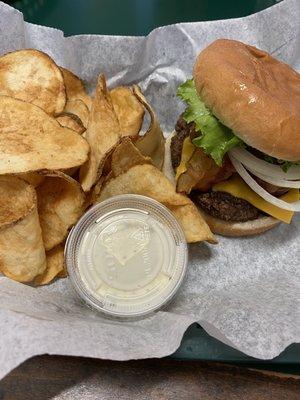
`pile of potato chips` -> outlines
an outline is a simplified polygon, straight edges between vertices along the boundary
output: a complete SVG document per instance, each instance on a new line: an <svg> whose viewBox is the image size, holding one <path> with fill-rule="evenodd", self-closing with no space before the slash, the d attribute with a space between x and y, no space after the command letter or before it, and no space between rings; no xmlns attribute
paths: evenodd
<svg viewBox="0 0 300 400"><path fill-rule="evenodd" d="M162 171L165 154L165 141L157 119L138 86L114 88L108 91L104 75L99 76L93 99L88 95L81 80L67 69L57 66L49 56L37 50L29 49L8 53L0 58L0 272L11 278L21 282L32 282L37 285L47 284L57 277L64 277L67 273L64 267L64 244L69 231L89 206L120 194L130 193L148 196L160 201L172 211L183 227L188 242L207 241L214 243L215 239L199 212L189 198L176 192L174 184L168 180ZM149 113L151 122L145 134L141 135L145 112Z"/></svg>

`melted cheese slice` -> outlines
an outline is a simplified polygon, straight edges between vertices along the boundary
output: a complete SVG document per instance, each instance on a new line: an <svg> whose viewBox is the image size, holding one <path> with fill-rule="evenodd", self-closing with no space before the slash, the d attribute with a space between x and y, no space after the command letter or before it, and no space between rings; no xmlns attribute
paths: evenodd
<svg viewBox="0 0 300 400"><path fill-rule="evenodd" d="M180 175L187 171L187 164L188 162L191 158L195 149L195 147L192 142L191 143L190 137L186 137L183 143L183 145L180 163L176 170L176 174L175 178L177 182Z"/></svg>
<svg viewBox="0 0 300 400"><path fill-rule="evenodd" d="M265 200L261 197L254 191L238 176L234 176L226 181L220 182L214 185L212 188L213 191L220 191L228 193L234 196L245 200L257 208L266 213L277 219L286 223L290 223L294 213L290 211L282 209L276 206L271 204ZM299 200L299 189L291 189L286 193L279 198L290 203L294 202Z"/></svg>

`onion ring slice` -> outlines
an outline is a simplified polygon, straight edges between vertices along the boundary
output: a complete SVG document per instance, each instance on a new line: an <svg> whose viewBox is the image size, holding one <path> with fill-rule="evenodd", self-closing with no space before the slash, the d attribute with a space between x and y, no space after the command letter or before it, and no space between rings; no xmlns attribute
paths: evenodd
<svg viewBox="0 0 300 400"><path fill-rule="evenodd" d="M229 154L230 159L234 167L239 174L242 178L249 186L253 190L260 196L270 203L282 209L294 212L300 212L300 200L293 203L288 203L283 200L279 199L272 195L260 186L251 176L239 160L235 159L233 155Z"/></svg>
<svg viewBox="0 0 300 400"><path fill-rule="evenodd" d="M231 155L238 161L253 172L255 173L259 173L265 176L268 176L272 178L288 180L293 180L300 179L300 166L293 166L286 172L283 171L279 165L271 164L265 161L260 159L252 154L248 151L240 147L235 147L229 151L230 156Z"/></svg>
<svg viewBox="0 0 300 400"><path fill-rule="evenodd" d="M275 178L270 177L256 172L251 169L252 168L247 168L247 170L265 182L266 182L279 187L290 188L300 188L300 180L297 180L293 181Z"/></svg>

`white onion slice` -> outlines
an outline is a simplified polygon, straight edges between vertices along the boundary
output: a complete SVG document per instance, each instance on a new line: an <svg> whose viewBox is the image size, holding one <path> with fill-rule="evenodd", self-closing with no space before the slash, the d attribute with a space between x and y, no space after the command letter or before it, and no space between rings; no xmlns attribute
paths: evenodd
<svg viewBox="0 0 300 400"><path fill-rule="evenodd" d="M264 189L253 179L239 160L237 160L230 154L229 156L234 167L239 174L248 185L253 190L260 196L270 203L282 209L295 212L300 212L300 200L293 203L289 203L276 197L272 195Z"/></svg>
<svg viewBox="0 0 300 400"><path fill-rule="evenodd" d="M276 178L269 177L252 170L251 168L247 168L248 170L249 171L262 180L266 182L279 187L290 188L300 188L300 180L297 181L287 180Z"/></svg>
<svg viewBox="0 0 300 400"><path fill-rule="evenodd" d="M257 172L265 176L269 176L273 178L283 179L288 180L293 180L300 179L300 166L293 166L286 172L283 171L279 165L272 164L260 159L241 147L236 147L228 151L235 159L239 161L249 169L254 172Z"/></svg>

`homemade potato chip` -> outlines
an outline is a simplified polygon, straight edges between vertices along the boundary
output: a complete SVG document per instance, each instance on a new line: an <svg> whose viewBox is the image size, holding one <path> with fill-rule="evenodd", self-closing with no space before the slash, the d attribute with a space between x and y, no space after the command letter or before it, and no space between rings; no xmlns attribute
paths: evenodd
<svg viewBox="0 0 300 400"><path fill-rule="evenodd" d="M86 201L87 207L94 203L99 195L104 182L113 177L112 166L112 155L114 151L114 149L113 149L107 153L104 158L103 163L102 162L103 167L101 167L102 172L100 177L93 186L89 192L86 192Z"/></svg>
<svg viewBox="0 0 300 400"><path fill-rule="evenodd" d="M88 207L96 202L97 198L98 198L104 182L105 182L107 177L101 176L101 177L89 192L86 193L86 207Z"/></svg>
<svg viewBox="0 0 300 400"><path fill-rule="evenodd" d="M113 89L110 92L111 97L114 108L118 119L120 124L121 134L123 136L134 136L138 135L140 130L142 126L145 110L142 104L138 100L129 87L125 87L121 86Z"/></svg>
<svg viewBox="0 0 300 400"><path fill-rule="evenodd" d="M138 194L151 197L166 205L177 205L177 206L189 204L189 198L175 192L175 189L171 182L169 182L162 172L152 165L145 164L143 165L136 165L129 169L127 172L123 173L115 178L110 179L103 187L97 200L99 202L120 194Z"/></svg>
<svg viewBox="0 0 300 400"><path fill-rule="evenodd" d="M111 173L111 165L112 155L114 151L115 148L114 147L106 154L102 163L101 170L101 174L100 178L102 178L104 176L106 176Z"/></svg>
<svg viewBox="0 0 300 400"><path fill-rule="evenodd" d="M75 176L79 169L79 167L74 167L72 168L67 169L61 171L64 173L65 173L65 174L70 176L73 177ZM76 179L77 181L77 176Z"/></svg>
<svg viewBox="0 0 300 400"><path fill-rule="evenodd" d="M216 244L217 240L211 231L208 225L200 213L198 209L191 200L190 203L186 205L182 206L171 206L169 207L181 225L185 234L188 243L193 243L197 242L206 241L212 244Z"/></svg>
<svg viewBox="0 0 300 400"><path fill-rule="evenodd" d="M90 110L91 106L92 101L89 95L86 93L84 85L81 79L69 70L65 68L61 67L60 68L60 69L62 73L65 85L67 98L69 100L73 100L78 99L84 102Z"/></svg>
<svg viewBox="0 0 300 400"><path fill-rule="evenodd" d="M46 54L40 51L32 49L14 51L0 57L0 95L6 95L28 102L32 103L40 107L46 112L51 115L59 114L63 111L66 101L65 85L61 71L52 59Z"/></svg>
<svg viewBox="0 0 300 400"><path fill-rule="evenodd" d="M46 269L46 262L45 253L37 210L37 201L34 188L26 182L14 176L0 176L0 271L10 278L22 282L28 282L32 280Z"/></svg>
<svg viewBox="0 0 300 400"><path fill-rule="evenodd" d="M62 242L66 237L70 229L77 221L83 213L85 209L85 195L79 183L69 176L61 172L55 172L51 173L47 172L45 175L45 180L41 185L37 187L38 210L42 232L43 239L46 251L50 250Z"/></svg>
<svg viewBox="0 0 300 400"><path fill-rule="evenodd" d="M96 202L100 202L117 195L126 194L137 194L150 197L162 203L172 211L182 226L188 243L203 241L208 241L211 243L217 243L207 224L192 201L187 197L176 192L174 186L165 176L162 172L152 165L142 164L144 165L136 165L132 167L126 172L118 176L107 181L103 186L99 196L97 197Z"/></svg>
<svg viewBox="0 0 300 400"><path fill-rule="evenodd" d="M133 87L133 92L139 101L146 109L149 112L151 120L150 125L146 133L137 140L135 144L142 154L151 158L154 164L157 168L162 169L164 161L165 145L165 140L163 134L153 110L141 92L140 88L136 84Z"/></svg>
<svg viewBox="0 0 300 400"><path fill-rule="evenodd" d="M60 274L64 272L64 246L60 244L51 250L46 252L46 269L42 274L37 276L34 281L35 285L45 285L50 283L54 278L59 276Z"/></svg>
<svg viewBox="0 0 300 400"><path fill-rule="evenodd" d="M43 182L45 178L40 174L36 172L26 172L28 173L23 173L17 174L18 177L24 180L28 183L32 185L33 187L37 187L39 185Z"/></svg>
<svg viewBox="0 0 300 400"><path fill-rule="evenodd" d="M57 278L66 278L68 275L68 273L65 262L64 261L63 268L57 275Z"/></svg>
<svg viewBox="0 0 300 400"><path fill-rule="evenodd" d="M77 115L65 112L61 113L56 119L60 124L62 126L66 127L75 131L79 134L81 135L86 129L83 124L79 117Z"/></svg>
<svg viewBox="0 0 300 400"><path fill-rule="evenodd" d="M64 110L65 113L69 113L78 116L78 117L81 121L84 127L87 128L89 117L89 110L85 103L82 100L78 99L74 99L72 100L67 100Z"/></svg>
<svg viewBox="0 0 300 400"><path fill-rule="evenodd" d="M32 104L6 96L0 96L0 174L28 172L46 169L54 170L59 169L66 169L83 164L87 159L89 151L89 146L85 139L72 130L61 126L55 119L47 114L40 108Z"/></svg>
<svg viewBox="0 0 300 400"><path fill-rule="evenodd" d="M125 172L133 166L140 164L152 164L151 158L143 156L140 152L135 146L132 142L130 138L124 138L120 143L115 149L112 155L111 164L111 170L114 176L117 176Z"/></svg>
<svg viewBox="0 0 300 400"><path fill-rule="evenodd" d="M87 162L80 168L80 181L84 190L85 191L89 191L99 178L101 175L104 162L107 154L109 154L119 141L121 135L119 123L113 107L110 95L107 89L104 75L100 75L98 81L91 109L89 123L85 136L91 148L90 156Z"/></svg>

